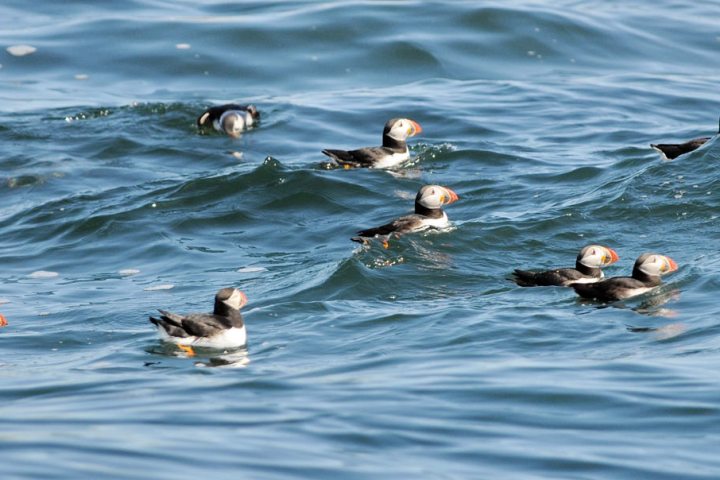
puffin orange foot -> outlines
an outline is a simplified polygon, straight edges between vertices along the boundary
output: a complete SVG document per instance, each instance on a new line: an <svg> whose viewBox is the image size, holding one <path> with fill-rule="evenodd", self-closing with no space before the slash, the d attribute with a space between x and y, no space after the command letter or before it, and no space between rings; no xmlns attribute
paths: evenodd
<svg viewBox="0 0 720 480"><path fill-rule="evenodd" d="M352 168L349 164L345 164L344 163L343 168L347 170L347 169L351 169Z"/></svg>
<svg viewBox="0 0 720 480"><path fill-rule="evenodd" d="M387 240L383 240L382 244L385 249L389 249L390 245L388 241Z"/></svg>
<svg viewBox="0 0 720 480"><path fill-rule="evenodd" d="M183 345L178 345L178 347L186 353L186 354L191 357L196 355L192 347L191 346Z"/></svg>

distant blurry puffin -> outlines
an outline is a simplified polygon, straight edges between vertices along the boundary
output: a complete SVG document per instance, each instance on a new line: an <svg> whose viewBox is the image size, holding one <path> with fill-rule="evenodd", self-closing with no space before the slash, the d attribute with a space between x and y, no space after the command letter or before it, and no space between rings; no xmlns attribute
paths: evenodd
<svg viewBox="0 0 720 480"><path fill-rule="evenodd" d="M352 240L361 243L366 243L368 239L378 236L385 237L383 244L387 247L387 238L393 234L398 236L407 233L417 232L432 228L442 229L449 226L448 215L440 208L444 205L450 204L458 200L458 195L449 188L437 185L424 185L418 192L415 199L415 209L414 213L397 219L379 227L359 231L357 237L352 237Z"/></svg>
<svg viewBox="0 0 720 480"><path fill-rule="evenodd" d="M713 137L699 137L680 144L651 144L650 146L662 154L665 159L673 159L679 156L697 149L703 145ZM719 134L720 132L720 121L719 123Z"/></svg>
<svg viewBox="0 0 720 480"><path fill-rule="evenodd" d="M613 277L596 283L584 284L573 284L572 287L581 297L606 302L621 300L643 294L661 285L661 276L675 271L679 268L675 261L666 256L652 253L645 253L636 260L631 277Z"/></svg>
<svg viewBox="0 0 720 480"><path fill-rule="evenodd" d="M382 138L382 147L367 147L349 151L329 149L322 150L322 153L334 160L337 164L346 168L359 168L363 167L374 168L392 168L410 159L410 154L406 139L422 132L421 126L415 121L404 118L395 118L388 121L385 125Z"/></svg>
<svg viewBox="0 0 720 480"><path fill-rule="evenodd" d="M593 283L604 279L603 267L610 265L619 260L617 253L611 248L599 245L588 245L581 249L576 259L575 268L564 268L542 271L530 271L515 269L513 274L518 285L523 287L542 286L569 286L576 283Z"/></svg>
<svg viewBox="0 0 720 480"><path fill-rule="evenodd" d="M230 136L235 138L239 137L242 132L255 124L259 119L260 114L254 105L225 104L223 105L211 107L201 114L196 121L199 128L211 127L220 132L224 132Z"/></svg>
<svg viewBox="0 0 720 480"><path fill-rule="evenodd" d="M221 289L216 293L213 313L193 313L185 315L181 315L162 310L160 318L150 317L150 321L156 325L162 339L176 344L190 355L194 355L193 346L223 349L240 347L246 344L247 337L245 326L239 310L248 302L246 295L238 289L229 287Z"/></svg>

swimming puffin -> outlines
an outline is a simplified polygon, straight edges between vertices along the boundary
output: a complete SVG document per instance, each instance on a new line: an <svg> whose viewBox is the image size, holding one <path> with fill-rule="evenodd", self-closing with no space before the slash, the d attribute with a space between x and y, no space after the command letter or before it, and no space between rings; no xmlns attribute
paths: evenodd
<svg viewBox="0 0 720 480"><path fill-rule="evenodd" d="M215 297L214 309L212 313L193 313L185 315L181 315L162 310L160 318L150 317L150 321L156 325L162 339L176 344L190 355L194 355L193 346L223 349L240 347L246 344L247 334L240 310L248 301L246 295L239 289L228 287L218 291Z"/></svg>
<svg viewBox="0 0 720 480"><path fill-rule="evenodd" d="M367 147L349 151L329 149L322 150L322 153L328 156L339 165L345 168L392 168L410 159L409 149L405 140L422 132L421 126L415 121L404 118L394 118L387 121L384 128L381 147Z"/></svg>
<svg viewBox="0 0 720 480"><path fill-rule="evenodd" d="M415 210L413 214L404 216L378 227L359 231L356 237L350 238L354 241L361 243L367 243L368 239L378 236L384 237L383 246L388 247L387 238L392 235L399 236L406 233L418 232L431 228L446 228L450 224L446 213L442 210L442 206L458 201L458 195L449 188L437 185L425 185L419 189L415 199Z"/></svg>
<svg viewBox="0 0 720 480"><path fill-rule="evenodd" d="M645 253L636 260L631 277L614 277L596 283L584 284L573 284L572 288L582 297L607 302L611 302L636 296L648 292L661 284L661 276L675 271L679 268L675 261L666 256L652 253Z"/></svg>
<svg viewBox="0 0 720 480"><path fill-rule="evenodd" d="M197 122L198 128L211 127L220 132L224 132L230 136L235 138L239 137L242 132L256 123L259 119L260 114L254 105L225 104L225 105L211 107L204 112L198 117Z"/></svg>
<svg viewBox="0 0 720 480"><path fill-rule="evenodd" d="M680 144L651 144L650 146L662 154L664 158L669 160L674 159L679 156L697 149L703 145L713 137L699 137ZM719 123L719 134L720 132L720 121Z"/></svg>
<svg viewBox="0 0 720 480"><path fill-rule="evenodd" d="M619 257L615 251L609 247L598 245L588 245L581 249L576 259L575 268L564 268L542 271L531 271L515 269L513 273L515 282L521 287L544 286L569 286L576 283L593 283L601 280L605 277L602 268L618 261Z"/></svg>

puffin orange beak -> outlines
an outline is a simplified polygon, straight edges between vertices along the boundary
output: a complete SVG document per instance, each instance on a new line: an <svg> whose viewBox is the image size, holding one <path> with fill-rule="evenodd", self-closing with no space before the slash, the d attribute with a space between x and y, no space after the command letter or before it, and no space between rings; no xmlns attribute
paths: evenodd
<svg viewBox="0 0 720 480"><path fill-rule="evenodd" d="M446 191L448 195L449 199L444 203L449 204L450 204L458 200L460 198L459 197L456 192L455 192L451 189L447 187L443 187Z"/></svg>
<svg viewBox="0 0 720 480"><path fill-rule="evenodd" d="M416 122L412 120L409 120L413 128L413 130L410 135L410 136L414 136L422 132L422 127Z"/></svg>
<svg viewBox="0 0 720 480"><path fill-rule="evenodd" d="M240 307L237 309L240 309L248 303L248 299L245 293L239 290L238 290L240 294L241 298L241 300Z"/></svg>
<svg viewBox="0 0 720 480"><path fill-rule="evenodd" d="M610 261L606 263L608 265L612 264L618 261L620 259L619 255L612 249L607 247L606 248L610 254Z"/></svg>
<svg viewBox="0 0 720 480"><path fill-rule="evenodd" d="M669 257L666 256L665 258L667 259L669 265L669 269L668 272L673 272L677 270L678 269L678 265L677 264L674 260Z"/></svg>

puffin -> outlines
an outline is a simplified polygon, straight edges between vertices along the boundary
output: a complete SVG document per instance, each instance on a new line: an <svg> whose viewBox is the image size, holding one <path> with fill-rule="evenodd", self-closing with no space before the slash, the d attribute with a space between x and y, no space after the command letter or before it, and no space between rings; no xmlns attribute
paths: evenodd
<svg viewBox="0 0 720 480"><path fill-rule="evenodd" d="M210 107L198 117L197 122L198 128L211 127L217 131L225 133L234 138L238 138L242 132L255 124L259 119L260 115L256 107L252 105L225 104L225 105Z"/></svg>
<svg viewBox="0 0 720 480"><path fill-rule="evenodd" d="M340 166L347 169L352 168L379 168L383 169L395 167L410 159L410 153L406 142L407 138L422 132L421 126L415 121L405 118L394 118L387 121L384 127L382 138L382 146L376 147L367 147L349 151L332 149L325 149L321 152L329 157Z"/></svg>
<svg viewBox="0 0 720 480"><path fill-rule="evenodd" d="M425 185L420 188L416 196L414 213L401 217L381 226L358 231L357 236L350 239L360 243L367 243L369 239L377 237L384 237L383 244L388 249L388 238L392 235L398 236L408 233L420 232L432 228L440 229L448 227L450 223L447 214L443 211L442 206L453 203L459 199L458 195L448 187L436 185Z"/></svg>
<svg viewBox="0 0 720 480"><path fill-rule="evenodd" d="M699 137L680 144L650 144L651 147L661 153L664 158L670 160L674 159L679 156L695 150L699 148L711 139L713 137ZM719 122L718 134L720 132L720 120Z"/></svg>
<svg viewBox="0 0 720 480"><path fill-rule="evenodd" d="M563 268L541 271L531 271L515 269L513 273L515 282L522 287L545 286L568 286L578 283L593 283L601 280L605 277L602 268L619 261L619 255L612 249L605 246L593 244L583 247L577 256L575 268Z"/></svg>
<svg viewBox="0 0 720 480"><path fill-rule="evenodd" d="M218 291L215 297L213 313L193 313L182 315L159 309L161 315L157 318L150 316L149 321L155 324L162 339L176 344L190 356L194 356L193 346L223 349L240 347L246 344L247 337L244 322L240 310L248 301L247 296L239 289L228 287Z"/></svg>
<svg viewBox="0 0 720 480"><path fill-rule="evenodd" d="M635 261L631 277L613 277L599 282L587 284L577 283L571 286L582 298L593 299L604 302L612 302L629 298L648 292L661 285L661 276L676 271L678 267L677 263L669 257L653 253L644 253Z"/></svg>

